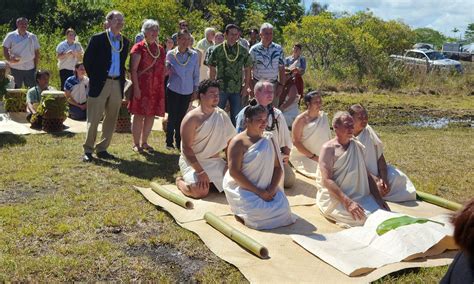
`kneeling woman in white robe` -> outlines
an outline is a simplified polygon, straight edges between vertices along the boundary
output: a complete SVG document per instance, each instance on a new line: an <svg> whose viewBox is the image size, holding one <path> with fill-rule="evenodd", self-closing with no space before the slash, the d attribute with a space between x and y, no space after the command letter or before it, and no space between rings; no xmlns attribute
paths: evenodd
<svg viewBox="0 0 474 284"><path fill-rule="evenodd" d="M416 191L415 187L408 176L393 166L386 163L383 153L383 144L375 132L368 123L368 115L366 110L360 103L349 107L349 112L352 116L354 120L354 135L365 147L365 157L367 168L381 189L381 194L384 200L395 202L411 201L416 200Z"/></svg>
<svg viewBox="0 0 474 284"><path fill-rule="evenodd" d="M288 201L283 191L282 182L283 172L276 144L273 140L271 133L263 134L267 125L267 109L254 101L246 108L245 117L247 128L231 140L228 150L229 168L224 178L223 185L225 194L233 213L242 220L246 226L259 230L276 228L294 223L296 219L291 213Z"/></svg>
<svg viewBox="0 0 474 284"><path fill-rule="evenodd" d="M322 102L321 93L317 91L312 91L305 95L304 100L307 107L306 111L297 116L292 128L293 148L291 152L289 160L292 165L297 171L306 176L312 178L316 178L316 172L318 165L320 151L323 144L331 139L331 134L327 115L321 109Z"/></svg>

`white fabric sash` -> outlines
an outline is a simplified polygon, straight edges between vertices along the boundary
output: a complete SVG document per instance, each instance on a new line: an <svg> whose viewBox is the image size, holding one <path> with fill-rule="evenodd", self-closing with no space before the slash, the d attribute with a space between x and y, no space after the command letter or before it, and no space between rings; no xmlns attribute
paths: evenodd
<svg viewBox="0 0 474 284"><path fill-rule="evenodd" d="M228 142L236 133L235 129L226 113L221 109L216 107L214 113L197 128L196 133L192 147L197 159L209 177L211 182L215 185L217 189L221 192L223 191L222 185L222 181L226 164L222 158L218 157L213 157L227 147ZM194 170L182 153L179 160L179 164L183 178L187 184L193 184L197 182L197 176Z"/></svg>
<svg viewBox="0 0 474 284"><path fill-rule="evenodd" d="M304 147L310 151L310 152L319 156L320 154L320 150L323 144L331 139L331 134L329 126L328 119L326 113L321 111L319 117L304 126L302 136L302 143ZM294 168L299 172L306 176L315 178L317 169L318 163L310 159L299 151L294 145L290 155L290 161Z"/></svg>
<svg viewBox="0 0 474 284"><path fill-rule="evenodd" d="M276 109L278 108L273 108L275 116L276 119L278 123L278 127L276 127L272 132L271 130L272 135L273 133L274 141L278 142L277 147L279 149L286 146L287 147L292 148L292 141L290 132L284 116L280 109ZM270 125L272 122L271 116L269 116L269 119L268 124Z"/></svg>
<svg viewBox="0 0 474 284"><path fill-rule="evenodd" d="M390 191L383 199L394 202L399 202L415 200L416 198L416 191L415 187L409 178L402 172L396 168L390 165L387 165L387 174ZM368 124L365 129L356 138L366 147L365 156L367 167L370 173L376 176L379 176L378 164L378 160L383 153L383 144L373 129Z"/></svg>
<svg viewBox="0 0 474 284"><path fill-rule="evenodd" d="M11 51L10 49L10 54L20 59L19 62L14 62L16 63L11 62L9 63L13 69L16 66L32 61L35 57L35 52L34 47L33 40L29 34L28 33L28 37L12 46Z"/></svg>
<svg viewBox="0 0 474 284"><path fill-rule="evenodd" d="M348 197L361 205L365 210L367 215L380 208L373 198L370 192L368 181L367 171L364 159L364 146L356 140L352 139L348 148L336 161L333 167L333 179L339 187ZM316 200L318 207L325 216L338 222L353 226L363 224L365 220L354 220L350 214L338 200L330 194L329 190L322 184L322 178L319 166L316 173L316 186L318 189Z"/></svg>
<svg viewBox="0 0 474 284"><path fill-rule="evenodd" d="M240 217L244 220L246 226L256 229L270 229L288 225L293 223L296 219L291 213L288 201L281 186L272 201L266 202L254 193L245 189L241 188L238 184L227 171L223 181L225 194L233 213ZM275 158L277 154L270 134L266 133L260 140L251 146L243 156L242 169L243 174L257 187L261 189L265 189L270 185L273 175Z"/></svg>
<svg viewBox="0 0 474 284"><path fill-rule="evenodd" d="M374 175L379 176L378 167L378 160L383 153L383 144L375 132L368 124L356 138L364 145L366 149L365 154L365 158L367 165L368 170Z"/></svg>

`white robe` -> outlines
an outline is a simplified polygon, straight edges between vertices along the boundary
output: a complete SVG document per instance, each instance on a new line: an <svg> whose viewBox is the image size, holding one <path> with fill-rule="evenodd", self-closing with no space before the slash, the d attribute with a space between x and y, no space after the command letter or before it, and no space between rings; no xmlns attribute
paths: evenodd
<svg viewBox="0 0 474 284"><path fill-rule="evenodd" d="M394 202L400 202L416 200L416 190L410 179L402 172L396 168L390 165L387 165L387 174L390 191L387 196L382 197L386 200ZM378 160L383 153L383 144L373 129L368 124L365 129L356 138L366 147L365 156L367 167L371 174L379 177Z"/></svg>
<svg viewBox="0 0 474 284"><path fill-rule="evenodd" d="M298 104L300 97L301 96L297 95L292 104L282 112L285 118L287 125L291 127L296 117L298 116L299 112L299 106ZM285 100L285 102L289 99L288 95Z"/></svg>
<svg viewBox="0 0 474 284"><path fill-rule="evenodd" d="M214 113L197 128L192 147L198 161L205 171L211 181L220 192L223 192L222 183L226 162L220 157L212 157L214 156L226 148L228 142L236 133L235 129L226 113L221 109L216 107ZM180 169L184 180L188 185L197 183L197 175L195 171L185 158L183 154L181 154L179 160Z"/></svg>
<svg viewBox="0 0 474 284"><path fill-rule="evenodd" d="M364 146L356 140L352 139L348 148L335 162L333 168L333 179L346 196L360 204L364 209L367 215L379 209L379 206L371 194L370 191L366 166L364 158ZM328 218L342 224L352 226L359 226L364 224L365 220L354 220L352 216L338 200L330 194L330 192L322 183L322 178L319 166L316 173L316 186L318 190L316 198L316 202L323 215Z"/></svg>
<svg viewBox="0 0 474 284"><path fill-rule="evenodd" d="M310 152L319 156L320 154L320 150L323 144L331 139L331 134L328 121L327 115L322 111L320 111L319 117L304 126L302 136L302 143L304 147L310 151ZM310 159L299 151L294 145L290 155L290 161L292 165L296 170L304 175L312 178L316 178L316 171L319 164L315 161Z"/></svg>
<svg viewBox="0 0 474 284"><path fill-rule="evenodd" d="M254 193L242 188L238 184L227 171L224 180L224 190L229 204L233 213L244 220L245 225L258 230L271 229L292 224L296 219L291 213L288 201L281 186L278 188L277 192L272 201L267 202ZM271 134L267 133L260 140L251 146L243 156L242 167L242 172L253 184L262 189L267 188L270 184L273 176L275 156L277 155L275 143L272 141Z"/></svg>

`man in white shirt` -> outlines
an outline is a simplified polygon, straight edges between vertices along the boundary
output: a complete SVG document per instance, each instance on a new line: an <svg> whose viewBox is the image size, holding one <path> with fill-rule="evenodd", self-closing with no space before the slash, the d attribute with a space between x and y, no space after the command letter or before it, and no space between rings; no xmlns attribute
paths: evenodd
<svg viewBox="0 0 474 284"><path fill-rule="evenodd" d="M15 79L16 84L16 88L21 88L23 84L27 87L31 87L35 86L35 74L38 64L40 56L39 48L40 48L37 36L27 31L28 25L28 19L21 17L16 20L17 30L11 32L7 34L3 42L3 53L5 58L10 66L12 75Z"/></svg>

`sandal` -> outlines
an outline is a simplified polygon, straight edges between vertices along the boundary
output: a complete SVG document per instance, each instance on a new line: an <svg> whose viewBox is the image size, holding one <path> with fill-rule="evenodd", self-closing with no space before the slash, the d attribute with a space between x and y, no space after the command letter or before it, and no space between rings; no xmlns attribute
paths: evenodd
<svg viewBox="0 0 474 284"><path fill-rule="evenodd" d="M145 150L149 152L155 152L155 149L146 143L142 144L143 151L144 150Z"/></svg>
<svg viewBox="0 0 474 284"><path fill-rule="evenodd" d="M143 148L138 146L139 145L133 145L132 148L133 151L141 154L142 152L143 154Z"/></svg>

